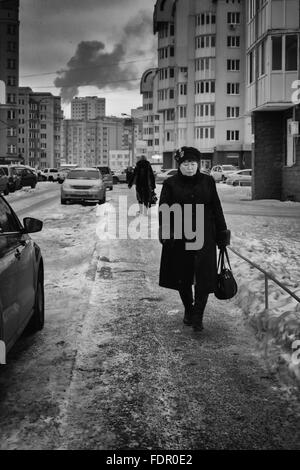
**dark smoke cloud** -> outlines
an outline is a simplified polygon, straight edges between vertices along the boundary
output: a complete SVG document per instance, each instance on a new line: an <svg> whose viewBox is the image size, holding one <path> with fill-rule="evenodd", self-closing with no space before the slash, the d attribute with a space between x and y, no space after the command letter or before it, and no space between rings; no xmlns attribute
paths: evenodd
<svg viewBox="0 0 300 470"><path fill-rule="evenodd" d="M83 41L78 44L75 54L68 62L66 70L59 72L59 76L55 79L54 83L56 87L61 88L61 94L63 101L70 102L72 98L78 94L78 88L85 85L94 86L100 89L107 87L111 89L121 88L129 90L139 87L139 81L137 80L147 65L147 62L139 61L145 55L154 57L154 39L151 43L152 31L152 18L148 12L139 12L137 16L128 22L124 29L119 42L108 52L104 43L99 41ZM149 47L149 37L150 39L150 50Z"/></svg>

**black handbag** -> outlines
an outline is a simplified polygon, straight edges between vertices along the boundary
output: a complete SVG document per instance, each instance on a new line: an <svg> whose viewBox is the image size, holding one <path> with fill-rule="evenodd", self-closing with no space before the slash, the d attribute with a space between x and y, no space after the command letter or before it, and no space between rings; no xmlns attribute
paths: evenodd
<svg viewBox="0 0 300 470"><path fill-rule="evenodd" d="M214 293L217 298L222 300L226 299L230 299L236 295L238 289L237 284L232 273L228 253L226 247L220 249L218 260L217 269L217 279L216 288ZM228 267L226 267L225 258L228 264Z"/></svg>

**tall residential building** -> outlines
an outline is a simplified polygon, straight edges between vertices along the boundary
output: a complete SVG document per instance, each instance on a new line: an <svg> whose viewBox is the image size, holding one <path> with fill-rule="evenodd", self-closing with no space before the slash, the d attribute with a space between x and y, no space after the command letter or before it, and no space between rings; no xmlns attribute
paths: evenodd
<svg viewBox="0 0 300 470"><path fill-rule="evenodd" d="M2 0L0 3L0 162L15 162L19 160L17 149L18 119L17 106L17 100L19 76L19 0Z"/></svg>
<svg viewBox="0 0 300 470"><path fill-rule="evenodd" d="M255 139L253 153L253 198L258 199L272 198L276 199L300 201L300 132L299 128L300 114L300 70L299 63L300 13L299 0L246 0L246 8L247 72L246 82L247 98L247 110L252 116Z"/></svg>
<svg viewBox="0 0 300 470"><path fill-rule="evenodd" d="M55 167L59 166L61 158L61 122L63 118L63 114L61 106L61 98L58 96L54 96L50 93L34 93L30 87L19 87L18 108L19 127L18 132L18 153L23 157L26 164L42 169L48 167Z"/></svg>
<svg viewBox="0 0 300 470"><path fill-rule="evenodd" d="M105 166L109 164L109 150L122 149L123 131L123 119L105 117L101 119L89 120L76 120L68 119L63 121L63 140L62 145L63 153L62 158L66 163L73 164L78 164L81 166L90 166L103 165Z"/></svg>
<svg viewBox="0 0 300 470"><path fill-rule="evenodd" d="M71 120L87 120L96 119L100 117L105 117L105 106L106 102L105 98L99 98L95 96L88 96L86 97L75 97L71 102Z"/></svg>
<svg viewBox="0 0 300 470"><path fill-rule="evenodd" d="M193 146L199 149L203 156L203 165L210 166L214 163L229 163L248 166L251 159L251 119L245 115L245 2L238 0L158 0L155 5L154 14L154 33L158 35L158 67L145 72L142 78L141 91L143 93L145 116L149 120L144 125L147 133L149 146L156 152L162 153L165 167L174 166L173 153L175 149L184 145Z"/></svg>

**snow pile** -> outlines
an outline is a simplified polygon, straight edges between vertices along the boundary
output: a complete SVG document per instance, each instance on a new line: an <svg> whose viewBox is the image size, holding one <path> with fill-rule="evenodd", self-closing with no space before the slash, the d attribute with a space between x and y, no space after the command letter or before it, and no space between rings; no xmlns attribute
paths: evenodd
<svg viewBox="0 0 300 470"><path fill-rule="evenodd" d="M263 352L271 369L282 372L287 366L290 373L300 381L300 356L296 351L300 344L300 323L300 304L272 280L268 280L269 293L268 298L269 302L268 309L265 308L265 275L231 252L231 263L239 288L237 299L240 306L246 314L250 323L254 328L259 339L260 339ZM289 247L277 240L267 240L263 238L250 238L248 233L248 238L233 236L232 247L244 256L264 269L300 298L300 269L297 253L293 250L294 246L290 242Z"/></svg>

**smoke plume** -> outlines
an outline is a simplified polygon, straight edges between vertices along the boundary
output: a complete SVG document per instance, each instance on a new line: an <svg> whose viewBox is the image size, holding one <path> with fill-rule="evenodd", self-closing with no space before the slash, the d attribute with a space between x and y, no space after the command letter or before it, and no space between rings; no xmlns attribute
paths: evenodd
<svg viewBox="0 0 300 470"><path fill-rule="evenodd" d="M121 88L129 90L139 86L139 78L147 66L147 62L140 59L144 56L150 56L154 58L154 41L151 29L152 27L152 19L147 12L139 12L137 16L131 20L125 27L119 42L115 44L112 50L108 52L104 43L96 40L92 41L83 41L78 44L77 49L73 57L68 61L66 69L58 72L59 76L55 79L54 83L56 87L61 88L61 94L63 101L70 102L72 98L78 94L78 88L85 85L94 86L101 90L108 86L111 89Z"/></svg>

